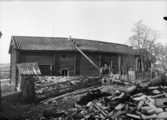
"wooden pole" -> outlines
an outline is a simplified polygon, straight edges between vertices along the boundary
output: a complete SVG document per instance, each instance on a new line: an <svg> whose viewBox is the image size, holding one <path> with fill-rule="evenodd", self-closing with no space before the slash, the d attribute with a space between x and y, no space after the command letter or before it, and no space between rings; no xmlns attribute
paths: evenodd
<svg viewBox="0 0 167 120"><path fill-rule="evenodd" d="M70 42L71 37L69 40L70 44L76 48L88 61L95 67L96 67L97 70L100 70L98 66L88 57L87 56L87 55L82 52L73 42Z"/></svg>
<svg viewBox="0 0 167 120"><path fill-rule="evenodd" d="M76 52L74 55L74 76L76 76Z"/></svg>
<svg viewBox="0 0 167 120"><path fill-rule="evenodd" d="M75 48L88 60L93 66L97 68L98 71L99 69L99 68L92 60L88 58L86 54L84 54L75 44Z"/></svg>
<svg viewBox="0 0 167 120"><path fill-rule="evenodd" d="M54 56L54 66L53 71L54 69L54 74L56 77L56 53Z"/></svg>
<svg viewBox="0 0 167 120"><path fill-rule="evenodd" d="M118 65L119 73L121 76L121 55L119 55L118 60Z"/></svg>

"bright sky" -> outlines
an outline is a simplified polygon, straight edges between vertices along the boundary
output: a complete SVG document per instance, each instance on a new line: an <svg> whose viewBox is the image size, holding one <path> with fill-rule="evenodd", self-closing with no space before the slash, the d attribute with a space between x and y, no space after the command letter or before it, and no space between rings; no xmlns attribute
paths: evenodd
<svg viewBox="0 0 167 120"><path fill-rule="evenodd" d="M80 1L73 0L75 1L43 1L18 1L11 0L9 1L0 1L0 30L3 34L0 40L0 63L10 63L10 56L8 53L9 46L12 35L25 36L42 36L53 37L51 36L60 37L67 37L71 36L74 38L78 38L96 40L118 43L127 44L127 40L132 34L133 36L132 29L135 23L137 22L142 19L144 24L149 26L156 30L160 30L163 35L160 41L165 43L167 40L167 22L162 18L167 15L167 0L134 0L136 1L128 0L124 1L120 0L101 1L97 0L88 1L84 0Z"/></svg>

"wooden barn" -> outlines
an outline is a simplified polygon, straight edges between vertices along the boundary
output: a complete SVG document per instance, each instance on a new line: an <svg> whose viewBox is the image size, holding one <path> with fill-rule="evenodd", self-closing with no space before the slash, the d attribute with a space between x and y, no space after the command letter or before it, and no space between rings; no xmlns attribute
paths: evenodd
<svg viewBox="0 0 167 120"><path fill-rule="evenodd" d="M98 75L99 71L73 46L69 43L68 38L58 37L41 37L21 36L12 36L10 45L9 49L9 53L11 57L11 82L17 86L17 82L19 75L18 65L22 63L37 63L39 67L40 71L42 75L63 76L77 76L75 75L91 76ZM137 60L138 58L135 51L132 47L126 45L106 42L92 40L80 39L72 38L72 40L79 49L83 51L100 69L105 63L112 69L113 73L126 73L131 66L135 71L137 67Z"/></svg>

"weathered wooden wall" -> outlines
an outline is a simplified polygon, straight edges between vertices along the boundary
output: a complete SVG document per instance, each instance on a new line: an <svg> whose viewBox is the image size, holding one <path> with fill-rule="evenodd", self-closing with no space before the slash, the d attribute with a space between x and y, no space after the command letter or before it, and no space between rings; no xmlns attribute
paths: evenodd
<svg viewBox="0 0 167 120"><path fill-rule="evenodd" d="M19 52L12 47L11 52L10 58L11 60L10 59L11 69L11 74L10 72L11 76L10 74L11 78L11 83L15 85L17 81L16 81L18 73L18 71L16 65L18 62Z"/></svg>
<svg viewBox="0 0 167 120"><path fill-rule="evenodd" d="M64 69L68 69L69 71L69 75L98 75L99 73L99 72L85 57L78 52L49 52L51 51L45 52L32 52L22 51L20 52L19 63L21 63L36 62L40 64L50 64L54 65L54 74L59 76L60 74L61 76L61 70ZM84 53L100 68L105 65L103 64L111 65L111 60L112 62L112 66L114 73L117 73L118 71L118 54L104 53L85 52Z"/></svg>
<svg viewBox="0 0 167 120"><path fill-rule="evenodd" d="M135 64L136 60L135 62L135 56L131 55L122 55L121 59L122 57L121 63L121 67L124 66L124 72L127 73L128 73L130 67L132 67L132 70L135 70Z"/></svg>
<svg viewBox="0 0 167 120"><path fill-rule="evenodd" d="M84 56L79 53L77 53L76 56L76 75L86 75L91 76L98 75L99 73L99 71L87 60ZM99 61L100 63L99 56L100 54L99 53L95 53L85 52L85 53L99 68Z"/></svg>
<svg viewBox="0 0 167 120"><path fill-rule="evenodd" d="M113 72L114 74L118 73L118 69L119 71L118 66L118 54L110 53L103 53L102 56L102 66L104 66L104 64L107 64L108 66L111 65L111 60L112 62L112 66Z"/></svg>
<svg viewBox="0 0 167 120"><path fill-rule="evenodd" d="M54 53L52 52L36 52L32 51L28 52L26 51L22 51L20 52L19 63L25 63L36 62L40 64L54 64Z"/></svg>
<svg viewBox="0 0 167 120"><path fill-rule="evenodd" d="M90 76L99 75L99 71L80 53L76 51L74 52L60 51L62 52L50 51L45 51L41 52L35 51L20 51L18 52L13 49L12 51L11 58L11 78L13 83L15 83L17 78L17 73L16 64L19 63L28 63L33 62L41 64L49 65L53 65L53 75L60 76L61 74L61 70L64 69L69 70L69 74L70 76L77 75L83 75ZM115 53L106 53L88 52L83 52L100 68L105 65L103 64L111 65L111 60L112 62L112 68L114 73L118 73L119 71L119 55ZM130 56L125 56L127 57L122 57L121 62L127 66L129 66L134 65L135 61L134 62L133 56L129 58L128 57Z"/></svg>
<svg viewBox="0 0 167 120"><path fill-rule="evenodd" d="M61 75L61 71L62 69L66 69L69 70L69 75L72 76L74 75L74 53L64 52L55 52L55 59L54 57L55 61L55 75L57 76Z"/></svg>

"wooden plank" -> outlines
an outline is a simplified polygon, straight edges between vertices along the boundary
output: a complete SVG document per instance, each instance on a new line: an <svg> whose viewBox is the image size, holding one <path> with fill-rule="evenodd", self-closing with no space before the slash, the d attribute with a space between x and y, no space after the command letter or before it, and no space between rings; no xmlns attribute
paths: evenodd
<svg viewBox="0 0 167 120"><path fill-rule="evenodd" d="M118 62L118 64L119 74L121 74L121 55L119 55Z"/></svg>
<svg viewBox="0 0 167 120"><path fill-rule="evenodd" d="M75 47L87 60L95 67L96 67L97 70L99 70L99 68L90 58L77 47L73 42L69 41L71 45Z"/></svg>
<svg viewBox="0 0 167 120"><path fill-rule="evenodd" d="M40 103L47 103L60 98L73 94L80 94L78 93L89 91L91 89L98 87L97 85L95 86L93 86L85 89L85 88L75 91L69 93L59 96L52 98L48 100L41 101Z"/></svg>

